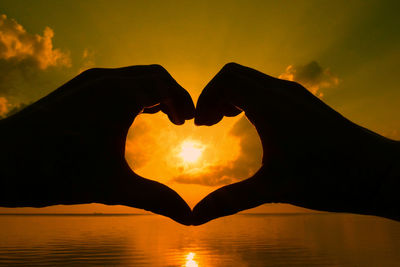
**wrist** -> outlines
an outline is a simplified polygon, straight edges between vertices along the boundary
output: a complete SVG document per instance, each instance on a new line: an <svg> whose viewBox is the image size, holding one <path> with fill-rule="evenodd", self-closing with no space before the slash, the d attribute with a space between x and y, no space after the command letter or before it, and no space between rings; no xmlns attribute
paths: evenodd
<svg viewBox="0 0 400 267"><path fill-rule="evenodd" d="M372 209L374 215L376 215L396 220L400 220L400 196L399 192L400 188L400 141L391 141L392 148L389 153L389 159L390 164L388 169L385 175L381 178L382 180L380 187L378 189L377 193Z"/></svg>
<svg viewBox="0 0 400 267"><path fill-rule="evenodd" d="M17 188L18 188L17 184L22 178L17 175L21 170L26 169L22 166L19 155L24 152L18 147L18 134L19 132L16 128L15 122L11 118L8 118L0 120L0 145L1 149L0 156L0 206L6 206L8 207L16 204L13 204L18 196Z"/></svg>

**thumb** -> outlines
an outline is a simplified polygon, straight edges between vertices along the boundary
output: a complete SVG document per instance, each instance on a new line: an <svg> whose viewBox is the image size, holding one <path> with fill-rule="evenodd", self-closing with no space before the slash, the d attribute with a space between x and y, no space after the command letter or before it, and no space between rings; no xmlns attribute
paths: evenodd
<svg viewBox="0 0 400 267"><path fill-rule="evenodd" d="M167 186L161 183L141 177L130 170L125 170L122 179L117 179L120 181L113 185L113 187L104 204L121 205L142 209L161 215L168 217L179 223L186 225L191 225L191 221L192 213L190 208L186 202L173 190Z"/></svg>
<svg viewBox="0 0 400 267"><path fill-rule="evenodd" d="M200 225L217 218L234 214L247 209L253 208L268 202L275 202L279 199L278 194L280 193L273 184L272 178L276 178L266 174L266 170L262 167L254 176L246 180L225 186L211 193L198 203L193 210L193 225Z"/></svg>

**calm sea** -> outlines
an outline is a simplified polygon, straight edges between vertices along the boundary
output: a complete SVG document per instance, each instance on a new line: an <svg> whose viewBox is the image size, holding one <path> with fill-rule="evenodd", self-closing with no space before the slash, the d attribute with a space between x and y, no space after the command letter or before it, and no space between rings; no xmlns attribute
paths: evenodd
<svg viewBox="0 0 400 267"><path fill-rule="evenodd" d="M205 225L197 227L185 227L161 216L151 215L110 216L106 215L78 216L26 216L4 215L0 216L0 265L41 266L71 266L75 265L118 266L293 266L400 266L400 223L375 217L341 214L262 214L258 215L237 215L216 220Z"/></svg>

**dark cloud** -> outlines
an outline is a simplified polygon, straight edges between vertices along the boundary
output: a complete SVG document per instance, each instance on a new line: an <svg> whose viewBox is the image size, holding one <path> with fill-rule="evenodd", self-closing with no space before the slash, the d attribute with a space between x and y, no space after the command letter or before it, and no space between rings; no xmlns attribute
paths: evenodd
<svg viewBox="0 0 400 267"><path fill-rule="evenodd" d="M189 174L185 173L174 178L173 181L185 184L196 184L210 186L220 186L236 182L251 176L254 173L260 168L262 160L262 151L261 142L257 133L253 125L251 125L244 115L232 128L229 133L231 135L239 138L240 152L238 158L223 165L213 165L206 168L203 172L196 174Z"/></svg>
<svg viewBox="0 0 400 267"><path fill-rule="evenodd" d="M321 98L324 96L324 92L320 89L330 88L338 85L339 81L338 77L331 73L330 69L321 67L316 61L312 61L305 65L293 66L295 65L290 65L286 68L285 72L280 75L279 78L297 82L303 85L315 95Z"/></svg>

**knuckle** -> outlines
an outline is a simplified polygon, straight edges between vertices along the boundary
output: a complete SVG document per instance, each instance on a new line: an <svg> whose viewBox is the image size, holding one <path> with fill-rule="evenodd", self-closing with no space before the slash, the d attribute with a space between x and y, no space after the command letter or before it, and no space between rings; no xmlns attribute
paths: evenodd
<svg viewBox="0 0 400 267"><path fill-rule="evenodd" d="M161 81L161 80L165 82L166 81L171 81L172 79L171 75L168 72L164 67L158 64L153 64L144 66L145 68L145 72L149 74L152 77L157 77L157 79Z"/></svg>
<svg viewBox="0 0 400 267"><path fill-rule="evenodd" d="M284 79L278 78L277 77L274 81L274 85L277 86L286 88L294 90L298 90L299 89L304 87L299 83L297 81Z"/></svg>
<svg viewBox="0 0 400 267"><path fill-rule="evenodd" d="M136 66L132 65L134 66L121 67L121 68L110 69L114 72L118 74L122 74L122 75L126 74L130 74L135 73L140 66Z"/></svg>
<svg viewBox="0 0 400 267"><path fill-rule="evenodd" d="M167 72L165 68L162 66L158 64L152 64L148 66L150 71L161 73L165 73Z"/></svg>
<svg viewBox="0 0 400 267"><path fill-rule="evenodd" d="M91 68L89 69L88 69L84 71L80 74L81 76L86 78L87 77L94 77L98 76L105 71L103 70L105 69L99 68Z"/></svg>
<svg viewBox="0 0 400 267"><path fill-rule="evenodd" d="M99 73L101 70L101 68L91 68L86 70L81 74L87 75L91 75Z"/></svg>
<svg viewBox="0 0 400 267"><path fill-rule="evenodd" d="M225 64L223 68L222 69L222 70L230 72L230 71L234 71L241 70L243 68L240 64L232 62L228 62L230 63Z"/></svg>
<svg viewBox="0 0 400 267"><path fill-rule="evenodd" d="M241 65L236 63L231 62L224 65L224 66L220 71L218 76L222 78L223 80L232 82L234 79L235 81L238 76L239 75L248 73L247 72L247 68Z"/></svg>
<svg viewBox="0 0 400 267"><path fill-rule="evenodd" d="M301 87L301 84L296 81L287 81L288 85L292 86L293 87Z"/></svg>
<svg viewBox="0 0 400 267"><path fill-rule="evenodd" d="M289 88L292 88L294 90L303 90L304 88L301 84L295 81L286 81Z"/></svg>

